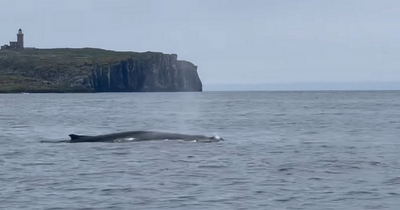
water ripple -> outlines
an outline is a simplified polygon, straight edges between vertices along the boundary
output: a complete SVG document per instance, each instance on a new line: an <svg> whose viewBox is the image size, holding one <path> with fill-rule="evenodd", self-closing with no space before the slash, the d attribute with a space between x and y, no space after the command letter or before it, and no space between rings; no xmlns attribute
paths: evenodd
<svg viewBox="0 0 400 210"><path fill-rule="evenodd" d="M199 94L194 93L108 94L22 94L0 95L0 203L2 209L191 209L307 209L397 209L400 205L399 199L400 169L399 137L400 99L398 92L223 92L207 92ZM189 144L171 141L111 144L39 144L40 140L65 139L70 133L97 134L127 130L141 130L145 129L212 135L216 133L228 140L217 144Z"/></svg>

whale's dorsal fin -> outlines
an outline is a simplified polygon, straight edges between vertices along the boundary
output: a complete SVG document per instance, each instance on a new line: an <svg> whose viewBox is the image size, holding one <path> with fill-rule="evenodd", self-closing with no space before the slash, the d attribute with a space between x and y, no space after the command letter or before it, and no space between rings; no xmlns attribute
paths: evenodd
<svg viewBox="0 0 400 210"><path fill-rule="evenodd" d="M71 134L69 135L71 139L71 140L80 139L80 138L91 137L89 136L79 135L75 134Z"/></svg>

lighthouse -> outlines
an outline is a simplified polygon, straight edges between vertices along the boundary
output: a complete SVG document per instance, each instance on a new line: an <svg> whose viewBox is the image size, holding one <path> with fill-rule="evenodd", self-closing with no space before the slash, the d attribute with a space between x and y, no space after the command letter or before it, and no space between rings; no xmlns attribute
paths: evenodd
<svg viewBox="0 0 400 210"><path fill-rule="evenodd" d="M18 30L17 39L17 49L24 49L24 34L23 34L21 29Z"/></svg>

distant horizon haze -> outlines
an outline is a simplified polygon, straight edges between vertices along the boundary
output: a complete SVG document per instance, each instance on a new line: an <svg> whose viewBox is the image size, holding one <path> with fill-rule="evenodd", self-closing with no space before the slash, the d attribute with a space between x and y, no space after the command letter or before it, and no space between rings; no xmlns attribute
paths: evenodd
<svg viewBox="0 0 400 210"><path fill-rule="evenodd" d="M319 91L340 90L344 91L349 90L360 90L365 91L372 90L370 91L379 90L400 90L400 81L377 82L373 82L313 82L291 83L271 83L249 84L203 84L203 90L206 91L309 91L307 90L314 91L312 90Z"/></svg>

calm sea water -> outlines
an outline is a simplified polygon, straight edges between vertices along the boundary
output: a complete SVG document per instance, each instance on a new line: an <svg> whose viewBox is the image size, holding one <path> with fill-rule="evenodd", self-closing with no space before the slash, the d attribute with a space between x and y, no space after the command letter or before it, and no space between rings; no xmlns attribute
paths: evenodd
<svg viewBox="0 0 400 210"><path fill-rule="evenodd" d="M223 210L244 209L400 209L400 92L214 92L192 93L130 93L98 94L20 94L0 95L0 209L179 209L219 209ZM128 130L155 130L195 134L218 135L228 140L222 142L204 143L164 141L152 142L118 143L44 144L39 141L66 139L70 133L83 134L100 134Z"/></svg>

